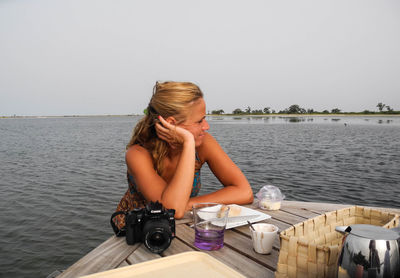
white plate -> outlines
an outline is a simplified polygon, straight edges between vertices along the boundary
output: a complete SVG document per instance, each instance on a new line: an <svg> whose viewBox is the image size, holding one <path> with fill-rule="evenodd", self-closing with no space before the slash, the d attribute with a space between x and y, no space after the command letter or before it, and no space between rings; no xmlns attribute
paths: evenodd
<svg viewBox="0 0 400 278"><path fill-rule="evenodd" d="M258 217L247 220L252 223L253 223L265 220L271 218L271 216L262 212L252 209L234 204L229 206L234 206L241 207L241 212L239 216L259 215ZM229 221L231 222L227 223L226 229L230 229L236 227L249 224L246 222L248 221L239 221L235 222L233 221Z"/></svg>
<svg viewBox="0 0 400 278"><path fill-rule="evenodd" d="M245 207L234 204L228 205L242 208L239 215L233 217L229 217L226 225L226 229L230 229L236 227L249 224L246 221L253 223L265 220L271 218L271 216L262 212ZM215 214L212 213L208 215L205 213L199 212L199 215L205 220L212 221L214 225L219 225L217 216L215 215L219 212L221 205L216 205L218 206L208 207L204 211L215 212ZM243 217L250 216L255 216L257 217L253 217L244 220ZM238 219L235 222L235 218L240 218ZM225 223L221 224L224 225Z"/></svg>

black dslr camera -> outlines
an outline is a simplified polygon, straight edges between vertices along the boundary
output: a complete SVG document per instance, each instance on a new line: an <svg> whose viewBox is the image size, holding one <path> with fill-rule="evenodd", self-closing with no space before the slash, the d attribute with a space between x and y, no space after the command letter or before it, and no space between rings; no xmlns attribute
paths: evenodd
<svg viewBox="0 0 400 278"><path fill-rule="evenodd" d="M121 236L125 233L127 244L132 245L138 242L143 242L146 247L153 253L160 253L167 249L175 235L175 221L174 217L175 211L174 209L166 209L157 201L148 203L145 208L137 208L128 212L115 212L111 218L111 224L117 236ZM119 214L125 214L125 228L119 231L112 219Z"/></svg>

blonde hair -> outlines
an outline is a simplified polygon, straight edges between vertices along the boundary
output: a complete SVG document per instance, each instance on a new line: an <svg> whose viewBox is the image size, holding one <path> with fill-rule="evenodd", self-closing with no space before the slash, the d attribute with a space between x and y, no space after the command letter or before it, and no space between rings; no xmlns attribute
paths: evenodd
<svg viewBox="0 0 400 278"><path fill-rule="evenodd" d="M154 169L161 175L163 171L163 159L169 154L170 148L168 143L158 138L155 128L155 124L159 122L158 115L160 115L165 119L171 116L175 118L178 124L185 121L192 105L198 99L203 98L203 94L198 86L189 82L170 82L156 83L153 89L153 94L149 103L146 114L138 123L134 129L132 137L127 147L128 148L133 145L138 144L149 151L153 159Z"/></svg>

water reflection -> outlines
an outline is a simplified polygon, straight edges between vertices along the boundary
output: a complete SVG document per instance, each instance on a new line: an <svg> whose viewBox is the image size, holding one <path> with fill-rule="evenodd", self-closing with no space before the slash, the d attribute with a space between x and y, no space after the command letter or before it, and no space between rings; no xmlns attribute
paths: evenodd
<svg viewBox="0 0 400 278"><path fill-rule="evenodd" d="M302 122L306 120L305 119L298 117L290 117L289 120L289 122L294 123L298 122Z"/></svg>
<svg viewBox="0 0 400 278"><path fill-rule="evenodd" d="M305 118L301 117L278 117L281 119L286 122L294 123L303 122L305 121Z"/></svg>
<svg viewBox="0 0 400 278"><path fill-rule="evenodd" d="M383 119L379 119L378 122L378 124L382 124L386 123L387 124L391 124L393 121L394 120L388 119L385 121Z"/></svg>

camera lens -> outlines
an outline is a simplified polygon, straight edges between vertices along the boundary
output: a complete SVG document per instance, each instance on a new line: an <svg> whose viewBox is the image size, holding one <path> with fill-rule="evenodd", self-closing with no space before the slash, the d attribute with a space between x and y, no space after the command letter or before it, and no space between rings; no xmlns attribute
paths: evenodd
<svg viewBox="0 0 400 278"><path fill-rule="evenodd" d="M160 221L154 222L151 221L146 223L143 230L144 236L144 244L151 252L156 253L160 253L167 249L170 245L172 236L168 223L161 223L164 221Z"/></svg>
<svg viewBox="0 0 400 278"><path fill-rule="evenodd" d="M165 241L164 235L158 231L149 236L148 240L150 245L155 246L162 246Z"/></svg>

